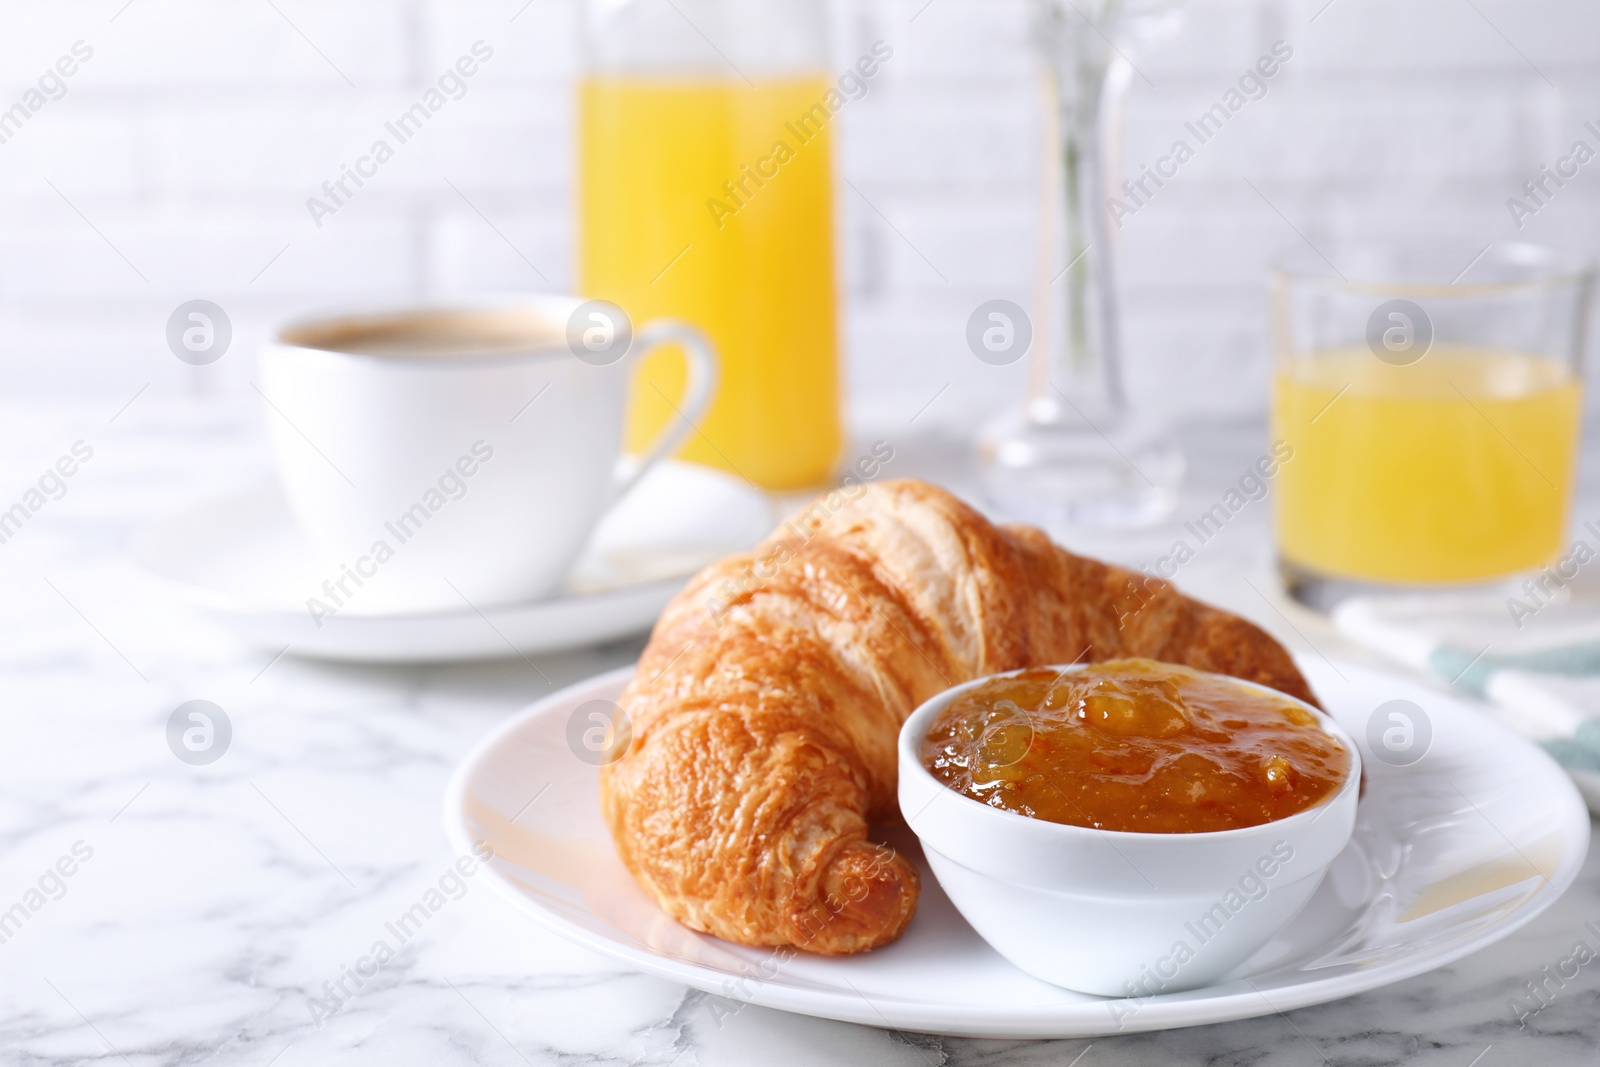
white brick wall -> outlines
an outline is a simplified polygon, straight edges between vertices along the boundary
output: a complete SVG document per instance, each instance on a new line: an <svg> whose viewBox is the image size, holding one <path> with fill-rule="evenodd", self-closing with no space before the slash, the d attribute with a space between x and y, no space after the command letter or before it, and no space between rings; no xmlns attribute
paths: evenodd
<svg viewBox="0 0 1600 1067"><path fill-rule="evenodd" d="M571 285L570 82L577 67L573 0L314 0L8 0L0 10L0 109L81 38L95 55L0 153L0 386L12 394L90 392L124 398L148 381L156 391L247 392L253 348L277 317L346 301ZM1132 388L1152 404L1181 411L1246 412L1264 405L1264 262L1300 239L1246 179L1314 241L1442 234L1481 244L1515 234L1504 200L1600 117L1600 9L1579 0L1332 0L1191 0L1172 33L1134 48L1124 149L1130 167L1153 159L1279 37L1296 49L1280 75L1119 234ZM882 36L897 52L842 126L840 202L851 413L858 426L909 419L944 381L954 383L918 424L962 432L1017 391L1022 369L983 366L966 351L961 332L970 309L995 295L1025 298L1034 259L1039 109L1020 0L833 0L841 61ZM383 125L480 37L496 49L468 89L320 231L303 202L363 151ZM177 363L162 341L167 313L194 296L218 301L235 319L235 349L220 364L197 370ZM1570 184L1521 236L1600 252L1600 165Z"/></svg>

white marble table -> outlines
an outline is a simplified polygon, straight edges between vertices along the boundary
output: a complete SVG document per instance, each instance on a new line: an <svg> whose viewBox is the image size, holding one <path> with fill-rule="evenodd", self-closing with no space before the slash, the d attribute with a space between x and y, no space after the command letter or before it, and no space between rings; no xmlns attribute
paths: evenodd
<svg viewBox="0 0 1600 1067"><path fill-rule="evenodd" d="M142 397L130 405L11 406L0 412L0 512L81 439L95 454L0 550L0 917L16 903L39 905L0 942L0 1064L423 1064L974 1064L1361 1064L1472 1065L1593 1063L1600 1054L1600 961L1584 968L1526 1028L1517 1027L1507 999L1567 954L1600 912L1600 857L1556 907L1507 941L1439 971L1345 1001L1242 1022L1164 1033L1043 1044L912 1036L739 1005L627 971L543 932L478 883L450 902L332 1017L318 1025L308 1004L384 935L384 924L420 897L453 860L441 827L440 794L453 765L486 731L533 698L637 655L639 641L537 659L430 668L384 669L313 664L247 647L161 599L124 559L139 526L197 496L269 476L254 411ZM1178 576L1185 587L1252 616L1290 641L1344 654L1315 620L1263 599L1272 592L1264 503L1246 510ZM1205 508L1261 451L1260 430L1242 426L1190 433L1198 477L1182 514ZM173 708L195 698L224 707L234 728L229 751L208 767L175 759L163 732ZM935 445L907 443L898 473L956 471ZM1171 532L1116 546L1132 559L1164 549Z"/></svg>

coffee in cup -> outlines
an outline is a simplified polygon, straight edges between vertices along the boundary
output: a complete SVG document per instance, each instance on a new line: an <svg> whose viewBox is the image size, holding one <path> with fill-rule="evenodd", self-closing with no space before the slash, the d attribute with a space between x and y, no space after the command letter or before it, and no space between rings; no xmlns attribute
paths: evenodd
<svg viewBox="0 0 1600 1067"><path fill-rule="evenodd" d="M327 577L307 605L321 625L321 614L451 611L532 600L555 592L604 512L652 465L668 455L705 411L715 390L716 360L704 336L684 323L657 319L635 332L616 305L570 297L536 297L449 306L371 311L313 318L286 326L260 353L260 387L279 475L292 513L316 548ZM662 344L678 344L688 357L689 374L677 420L639 457L620 456L629 371L643 353Z"/></svg>

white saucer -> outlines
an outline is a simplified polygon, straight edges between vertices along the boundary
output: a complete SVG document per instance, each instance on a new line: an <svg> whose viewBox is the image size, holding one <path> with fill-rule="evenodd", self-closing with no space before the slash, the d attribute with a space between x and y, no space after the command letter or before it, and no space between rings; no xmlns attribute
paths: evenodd
<svg viewBox="0 0 1600 1067"><path fill-rule="evenodd" d="M1270 1014L1367 991L1447 964L1511 933L1549 906L1576 878L1588 848L1589 815L1570 780L1543 751L1460 702L1421 686L1368 670L1319 662L1300 664L1331 713L1361 744L1369 776L1353 840L1311 902L1289 928L1231 976L1208 988L1135 1000L1102 999L1053 987L1023 974L989 948L953 909L909 840L892 842L922 866L923 892L916 917L899 943L857 957L827 958L803 954L781 965L770 951L741 947L689 931L666 917L637 887L618 860L598 812L597 770L569 749L569 716L586 700L616 698L632 668L597 676L531 706L488 737L459 767L446 793L445 823L454 848L464 854L480 838L494 846L489 878L516 906L556 933L639 970L741 1001L865 1025L974 1037L1063 1038L1181 1027ZM1391 767L1366 751L1367 720L1379 705L1401 697L1422 707L1432 726L1431 748L1412 767Z"/></svg>
<svg viewBox="0 0 1600 1067"><path fill-rule="evenodd" d="M146 532L135 548L134 559L191 605L263 646L301 656L367 662L448 661L526 655L621 638L648 630L664 606L692 574L717 558L753 547L776 523L766 497L740 480L703 466L666 460L655 468L602 520L563 594L541 601L430 613L363 614L358 603L316 625L305 604L323 579L311 547L293 521L277 484L199 503Z"/></svg>

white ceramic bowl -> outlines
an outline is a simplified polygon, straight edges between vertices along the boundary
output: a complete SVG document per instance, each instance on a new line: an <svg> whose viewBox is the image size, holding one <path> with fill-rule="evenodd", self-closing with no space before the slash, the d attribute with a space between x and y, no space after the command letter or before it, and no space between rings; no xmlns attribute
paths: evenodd
<svg viewBox="0 0 1600 1067"><path fill-rule="evenodd" d="M1342 786L1320 804L1278 821L1234 830L1184 834L1116 832L1055 823L993 808L950 789L923 766L919 750L933 718L957 696L1002 674L955 686L925 703L906 720L899 735L899 803L942 888L964 917L989 944L1022 970L1052 984L1103 996L1144 996L1206 986L1250 957L1303 908L1353 834L1361 771L1356 743L1331 718L1301 703L1350 754L1349 774ZM1282 696L1264 686L1228 679L1239 686Z"/></svg>

